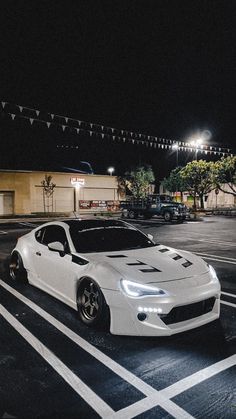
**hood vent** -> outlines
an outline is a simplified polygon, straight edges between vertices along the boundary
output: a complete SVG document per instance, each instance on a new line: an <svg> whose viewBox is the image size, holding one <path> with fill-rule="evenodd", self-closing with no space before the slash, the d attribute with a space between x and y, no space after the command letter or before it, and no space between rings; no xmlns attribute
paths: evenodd
<svg viewBox="0 0 236 419"><path fill-rule="evenodd" d="M192 265L193 263L187 260L186 261L186 262L181 265L184 266L186 268Z"/></svg>
<svg viewBox="0 0 236 419"><path fill-rule="evenodd" d="M146 273L161 272L160 270L154 267L152 267L148 268L140 269L141 272Z"/></svg>
<svg viewBox="0 0 236 419"><path fill-rule="evenodd" d="M159 252L164 253L170 250L167 248L162 248L164 249L160 249Z"/></svg>
<svg viewBox="0 0 236 419"><path fill-rule="evenodd" d="M173 256L173 260L177 260L182 259L182 256L181 256L177 254L174 258Z"/></svg>
<svg viewBox="0 0 236 419"><path fill-rule="evenodd" d="M128 256L124 255L116 254L118 255L107 255L107 257L112 258L123 258Z"/></svg>
<svg viewBox="0 0 236 419"><path fill-rule="evenodd" d="M138 260L135 262L127 263L127 265L132 266L136 266L145 265L147 264Z"/></svg>

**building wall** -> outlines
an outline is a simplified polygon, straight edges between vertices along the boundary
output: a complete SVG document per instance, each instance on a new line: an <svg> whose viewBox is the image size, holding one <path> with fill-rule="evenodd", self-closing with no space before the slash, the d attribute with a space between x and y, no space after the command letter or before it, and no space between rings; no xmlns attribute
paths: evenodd
<svg viewBox="0 0 236 419"><path fill-rule="evenodd" d="M56 184L53 195L53 199L46 200L46 205L49 204L47 210L55 212L69 212L73 211L76 203L76 209L79 209L79 201L84 200L94 200L109 201L118 200L117 183L117 177L108 175L86 175L71 173L49 172L8 172L0 171L0 196L7 192L12 192L14 197L13 214L28 214L36 212L44 212L43 188L41 183L45 178L45 174L52 176L52 182ZM84 185L77 189L71 184L71 179L76 177L84 180ZM3 203L0 207L0 215L3 207Z"/></svg>
<svg viewBox="0 0 236 419"><path fill-rule="evenodd" d="M220 190L218 194L215 193L215 189L208 194L207 202L206 200L205 204L205 208L228 207L232 207L236 206L236 197L231 194L225 193ZM227 184L223 185L224 190L231 191L231 190Z"/></svg>

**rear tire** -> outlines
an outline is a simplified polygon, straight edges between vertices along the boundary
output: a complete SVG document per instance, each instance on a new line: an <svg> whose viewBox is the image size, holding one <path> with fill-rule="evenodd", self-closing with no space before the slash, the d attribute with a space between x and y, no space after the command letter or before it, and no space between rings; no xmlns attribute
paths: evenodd
<svg viewBox="0 0 236 419"><path fill-rule="evenodd" d="M16 282L22 282L27 283L28 281L26 268L25 270L23 263L21 256L18 252L14 252L11 256L10 258L9 269L9 274L11 279Z"/></svg>
<svg viewBox="0 0 236 419"><path fill-rule="evenodd" d="M110 313L109 308L107 304L100 288L91 278L84 278L81 283L78 290L77 295L77 306L80 320L88 326L97 328L108 329L110 324Z"/></svg>

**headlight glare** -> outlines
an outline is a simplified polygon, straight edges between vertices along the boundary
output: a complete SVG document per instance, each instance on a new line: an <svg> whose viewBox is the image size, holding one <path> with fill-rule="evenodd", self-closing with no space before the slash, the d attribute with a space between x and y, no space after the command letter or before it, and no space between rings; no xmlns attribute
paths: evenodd
<svg viewBox="0 0 236 419"><path fill-rule="evenodd" d="M167 294L164 290L154 287L147 285L145 285L131 281L123 279L121 281L121 287L123 292L127 295L131 297L136 297L136 298L140 297L151 296L163 296Z"/></svg>

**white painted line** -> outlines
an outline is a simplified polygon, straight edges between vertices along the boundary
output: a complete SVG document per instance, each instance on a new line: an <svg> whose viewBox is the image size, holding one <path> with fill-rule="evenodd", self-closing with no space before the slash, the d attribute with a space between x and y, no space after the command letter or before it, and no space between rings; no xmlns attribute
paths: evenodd
<svg viewBox="0 0 236 419"><path fill-rule="evenodd" d="M131 419L159 405L164 409L176 419L195 419L190 414L170 400L160 396L160 391L157 395L149 396L144 399L137 402L115 413L113 416L109 417L109 419Z"/></svg>
<svg viewBox="0 0 236 419"><path fill-rule="evenodd" d="M205 242L213 244L217 244L226 246L228 246L226 247L231 246L235 247L236 245L236 243L232 242L223 241L219 240L215 240L201 239L195 239L196 241Z"/></svg>
<svg viewBox="0 0 236 419"><path fill-rule="evenodd" d="M51 365L54 370L71 386L74 391L88 403L94 410L97 413L104 418L110 417L115 411L112 409L99 397L81 380L57 357L40 341L28 330L13 316L0 304L0 313L5 319L44 359L47 363Z"/></svg>
<svg viewBox="0 0 236 419"><path fill-rule="evenodd" d="M114 361L78 335L37 305L1 280L0 281L0 285L50 323L83 349L89 353L95 358L102 363L127 382L147 396L143 399L109 416L109 419L113 418L127 419L131 418L148 410L155 406L159 405L175 418L178 419L191 419L192 417L180 407L170 400L168 396L164 392L166 389L158 391ZM218 371L214 370L214 366L220 364L218 363L205 369L204 371L211 368L215 371L213 375L230 367L229 362L225 362ZM202 381L208 378L209 372L202 376L200 371L194 375L198 374L202 377ZM168 389L172 388L179 383L179 382L167 388ZM189 388L193 386L191 378ZM234 365L236 362L236 356L235 354ZM184 379L186 384L188 377Z"/></svg>
<svg viewBox="0 0 236 419"><path fill-rule="evenodd" d="M187 377L168 387L160 391L161 394L168 398L172 398L185 391L200 383L205 380L212 377L217 374L235 365L236 365L236 354L229 357L212 365L201 370Z"/></svg>
<svg viewBox="0 0 236 419"><path fill-rule="evenodd" d="M68 337L70 339L83 349L89 353L95 358L131 385L147 396L155 396L155 403L158 404L177 419L183 418L190 419L193 418L171 401L165 400L162 395L159 399L159 392L136 376L114 361L78 335L48 313L42 309L30 300L8 285L1 280L0 281L0 285L29 307L46 320ZM176 411L176 415L172 414ZM141 401L146 400L146 398L141 400ZM122 419L126 418L124 415Z"/></svg>
<svg viewBox="0 0 236 419"><path fill-rule="evenodd" d="M0 281L0 285L33 310L51 324L65 335L83 349L89 353L95 358L106 366L123 379L138 389L147 396L151 395L156 394L156 390L127 370L107 356L84 339L79 336L65 325L56 319L47 312L38 306L33 302L24 296L1 280Z"/></svg>
<svg viewBox="0 0 236 419"><path fill-rule="evenodd" d="M34 227L32 228L37 227L38 227L38 225L33 223L27 222L20 222L17 224L28 227Z"/></svg>
<svg viewBox="0 0 236 419"><path fill-rule="evenodd" d="M233 294L221 291L221 294L235 298L236 298L236 294Z"/></svg>
<svg viewBox="0 0 236 419"><path fill-rule="evenodd" d="M223 256L210 254L206 253L198 252L193 252L198 255L199 255L212 257L225 260L234 261L236 262L236 258L232 258Z"/></svg>
<svg viewBox="0 0 236 419"><path fill-rule="evenodd" d="M0 230L0 234L4 235L7 234L8 234L8 232Z"/></svg>
<svg viewBox="0 0 236 419"><path fill-rule="evenodd" d="M209 260L216 261L220 262L225 263L236 265L236 262L224 260L222 259L218 259L210 257L202 256L203 258Z"/></svg>
<svg viewBox="0 0 236 419"><path fill-rule="evenodd" d="M236 263L236 262L224 259L215 258L210 256L204 255L200 253L196 252L192 252L194 253L199 256L200 256L205 259L209 260L216 261L224 263L232 264L235 265Z"/></svg>
<svg viewBox="0 0 236 419"><path fill-rule="evenodd" d="M221 300L221 304L223 304L236 308L236 304Z"/></svg>

